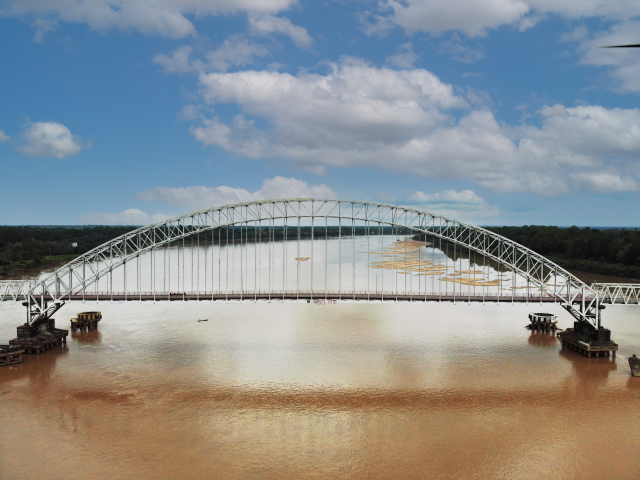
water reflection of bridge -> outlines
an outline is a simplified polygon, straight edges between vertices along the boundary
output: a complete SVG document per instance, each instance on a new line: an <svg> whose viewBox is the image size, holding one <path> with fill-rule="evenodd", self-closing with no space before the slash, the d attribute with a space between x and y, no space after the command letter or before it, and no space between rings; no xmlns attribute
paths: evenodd
<svg viewBox="0 0 640 480"><path fill-rule="evenodd" d="M599 324L601 302L617 303L621 298L639 301L627 290L615 290L604 296L600 287L594 289L546 258L510 240L485 229L417 209L367 202L308 199L289 199L245 203L208 209L180 216L129 232L82 255L55 271L32 282L5 282L0 284L0 300L26 301L28 323L36 323L53 315L67 300L168 301L203 300L319 300L516 302L559 303L576 319Z"/></svg>

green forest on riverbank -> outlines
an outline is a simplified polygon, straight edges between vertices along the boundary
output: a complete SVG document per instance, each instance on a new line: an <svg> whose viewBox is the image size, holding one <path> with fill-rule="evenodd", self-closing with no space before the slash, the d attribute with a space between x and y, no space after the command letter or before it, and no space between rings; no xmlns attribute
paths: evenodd
<svg viewBox="0 0 640 480"><path fill-rule="evenodd" d="M514 241L544 256L564 268L615 276L640 279L640 231L636 229L613 229L579 228L574 226L569 228L563 228L551 226L533 226L513 227L506 226L502 227L489 227L488 229Z"/></svg>
<svg viewBox="0 0 640 480"><path fill-rule="evenodd" d="M640 232L636 229L603 229L570 227L536 226L511 227L488 227L492 231L517 242L548 258L564 268L609 275L632 278L640 278ZM65 262L135 228L118 226L64 227L18 227L0 226L0 276L11 275L20 270ZM314 233L317 239L325 236L325 227L315 227ZM288 227L287 238L297 238L297 227ZM311 227L302 227L300 238L310 238ZM253 229L244 229L245 242L255 235ZM281 240L284 233L281 228L273 233L275 240ZM329 227L328 236L337 237L337 227ZM356 227L355 235L364 235L367 230L363 227ZM342 235L351 235L351 226L344 226ZM379 232L372 226L368 231L373 235ZM264 228L263 242L267 239L267 232ZM383 233L390 234L391 230L388 226ZM410 233L394 230L396 234ZM236 230L239 236L239 226Z"/></svg>
<svg viewBox="0 0 640 480"><path fill-rule="evenodd" d="M0 276L10 275L21 270L66 262L104 243L138 227L110 227L106 226L86 227L77 227L0 226Z"/></svg>

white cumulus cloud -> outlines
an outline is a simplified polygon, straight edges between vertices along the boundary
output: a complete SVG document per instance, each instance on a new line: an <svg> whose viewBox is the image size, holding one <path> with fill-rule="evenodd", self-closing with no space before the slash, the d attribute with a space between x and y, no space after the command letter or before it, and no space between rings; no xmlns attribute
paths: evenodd
<svg viewBox="0 0 640 480"><path fill-rule="evenodd" d="M303 167L316 171L320 170L328 163L343 163L345 153L352 157L389 145L401 146L417 136L446 121L448 117L439 109L468 108L468 103L454 93L452 86L441 82L434 74L420 69L397 71L385 68L377 69L361 61L346 59L332 66L332 71L326 75L301 73L297 76L270 71L247 71L225 74L216 73L200 75L201 93L207 103L238 103L247 114L266 119L273 128L268 132L261 130L243 115L238 115L229 126L216 117L191 130L196 138L206 144L219 146L233 153L251 158L270 156L282 156L292 158Z"/></svg>
<svg viewBox="0 0 640 480"><path fill-rule="evenodd" d="M36 43L43 43L45 35L49 32L54 30L57 26L57 21L49 19L43 18L36 18L31 26L36 30L33 41Z"/></svg>
<svg viewBox="0 0 640 480"><path fill-rule="evenodd" d="M640 154L640 109L605 108L601 106L589 105L571 107L558 104L544 107L539 112L544 118L542 128L526 127L521 129L522 135L530 141L547 150L560 149L573 156L573 160L566 159L577 166L589 165L597 158L612 156L637 160Z"/></svg>
<svg viewBox="0 0 640 480"><path fill-rule="evenodd" d="M640 21L626 21L612 26L610 30L597 32L589 37L587 30L584 26L579 27L562 38L567 41L579 41L578 51L581 55L580 63L584 65L590 65L607 68L612 81L612 87L621 92L640 92L640 58L637 49L607 49L597 48L602 46L636 44L640 42Z"/></svg>
<svg viewBox="0 0 640 480"><path fill-rule="evenodd" d="M11 140L10 136L6 134L2 131L0 129L0 143L5 143Z"/></svg>
<svg viewBox="0 0 640 480"><path fill-rule="evenodd" d="M128 209L121 212L115 213L104 213L98 212L82 215L78 217L78 221L83 224L98 225L146 225L162 221L170 217L166 215L159 213L152 215L146 213L138 209Z"/></svg>
<svg viewBox="0 0 640 480"><path fill-rule="evenodd" d="M447 190L441 193L429 194L418 191L408 197L407 201L414 205L427 211L460 220L467 221L475 221L495 217L501 213L499 209L495 206L491 205L484 199L471 190L465 190L458 192L454 190Z"/></svg>
<svg viewBox="0 0 640 480"><path fill-rule="evenodd" d="M69 128L58 122L49 121L47 122L30 122L22 133L22 144L18 146L18 150L28 156L41 157L53 157L62 159L70 155L78 154L84 148L90 148L90 142L85 142L79 137L72 134Z"/></svg>
<svg viewBox="0 0 640 480"><path fill-rule="evenodd" d="M267 55L269 52L264 46L253 43L242 37L231 37L223 42L222 46L205 54L208 63L212 69L220 71L225 71L231 66L237 67L253 63L254 57Z"/></svg>
<svg viewBox="0 0 640 480"><path fill-rule="evenodd" d="M538 112L539 125L512 126L501 123L470 93L464 99L453 86L442 82L434 74L422 69L395 70L374 67L364 62L347 58L332 66L326 75L301 73L296 76L270 71L248 71L199 75L202 97L207 104L227 103L238 105L243 112L227 124L217 116L189 129L197 140L245 158L289 158L297 167L323 174L328 167L374 167L437 178L468 179L494 191L531 191L546 195L562 195L580 183L580 188L588 188L589 182L571 179L574 174L590 175L603 172L619 177L620 182L590 183L600 191L608 185L615 191L632 186L632 180L640 175L640 109L612 109L588 105L573 107L558 105L546 106ZM452 114L467 111L459 120ZM265 127L257 127L256 119L262 120ZM471 110L470 102L479 106Z"/></svg>
<svg viewBox="0 0 640 480"><path fill-rule="evenodd" d="M413 51L411 42L409 42L400 45L395 55L390 56L385 59L387 63L403 69L408 69L413 68L416 61L418 60L419 56Z"/></svg>
<svg viewBox="0 0 640 480"><path fill-rule="evenodd" d="M168 55L160 53L156 54L153 58L154 62L162 66L165 72L170 73L184 73L196 71L196 66L191 63L191 56L193 49L191 46L185 45L174 50Z"/></svg>
<svg viewBox="0 0 640 480"><path fill-rule="evenodd" d="M231 67L239 67L254 63L254 58L268 55L268 49L262 45L256 44L241 36L232 36L223 42L221 46L216 49L203 52L201 58L192 57L193 47L185 45L173 50L169 55L158 53L153 58L154 62L162 66L166 73L182 73L195 72L218 71L226 72Z"/></svg>
<svg viewBox="0 0 640 480"><path fill-rule="evenodd" d="M296 0L76 0L6 0L0 4L0 15L29 16L36 16L36 41L41 41L44 34L55 26L56 21L85 24L94 30L105 31L114 29L131 30L174 38L182 38L196 33L196 28L187 16L203 17L211 15L230 14L241 12L272 14L288 9Z"/></svg>
<svg viewBox="0 0 640 480"><path fill-rule="evenodd" d="M617 174L611 174L604 172L595 172L591 173L577 173L569 175L575 185L581 190L599 193L607 193L625 191L634 191L638 190L638 186L636 180L632 177L628 175L621 176Z"/></svg>
<svg viewBox="0 0 640 480"><path fill-rule="evenodd" d="M530 8L524 1L516 0L451 0L447 1L409 0L405 2L391 0L382 4L385 11L392 11L389 15L381 15L377 17L376 23L381 22L386 26L390 24L395 24L410 32L421 31L437 34L447 31L461 31L470 37L481 36L485 34L487 29L516 22L529 12Z"/></svg>
<svg viewBox="0 0 640 480"><path fill-rule="evenodd" d="M488 30L504 25L517 25L520 30L526 30L551 14L571 19L598 17L616 21L627 21L640 15L640 3L635 0L453 0L444 1L424 0L409 0L403 1L390 0L379 3L380 10L378 14L366 16L365 31L370 34L383 34L395 25L409 32L422 31L435 35L448 31L462 32L469 37L484 36Z"/></svg>
<svg viewBox="0 0 640 480"><path fill-rule="evenodd" d="M303 27L294 25L289 19L268 14L250 14L248 18L250 31L256 35L269 35L273 33L280 33L289 36L296 46L303 48L309 48L313 41L307 30Z"/></svg>
<svg viewBox="0 0 640 480"><path fill-rule="evenodd" d="M142 201L159 201L175 207L184 208L191 210L203 209L216 206L262 200L289 198L335 198L335 194L330 187L323 184L319 185L310 185L306 182L298 179L278 176L271 179L265 179L260 190L253 192L237 187L236 188L225 186L216 187L196 186L177 188L159 186L137 194L136 199Z"/></svg>
<svg viewBox="0 0 640 480"><path fill-rule="evenodd" d="M264 156L269 156L268 152L270 147L268 136L262 131L255 127L254 122L246 120L243 115L237 115L233 120L231 125L227 125L222 122L216 117L210 120L205 118L202 119L202 125L197 127L190 127L189 131L193 134L196 140L200 141L205 145L218 146L229 152L242 157L254 159L258 159Z"/></svg>
<svg viewBox="0 0 640 480"><path fill-rule="evenodd" d="M467 46L462 44L457 34L451 39L440 42L438 49L438 53L443 53L450 54L454 60L464 63L470 64L480 60L484 57L484 53L480 49Z"/></svg>

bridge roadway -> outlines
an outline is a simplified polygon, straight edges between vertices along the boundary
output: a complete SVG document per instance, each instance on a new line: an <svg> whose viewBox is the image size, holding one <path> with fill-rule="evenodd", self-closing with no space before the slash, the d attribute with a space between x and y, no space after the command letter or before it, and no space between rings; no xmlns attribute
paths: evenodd
<svg viewBox="0 0 640 480"><path fill-rule="evenodd" d="M375 293L359 292L314 292L306 291L238 292L227 293L185 292L158 293L148 292L97 292L66 295L61 299L67 301L185 301L270 300L341 300L431 302L456 302L503 303L559 303L560 299L549 295L489 295L441 294L437 293L408 295L404 293L398 294L394 292ZM55 300L49 295L44 295L44 302L50 302ZM34 295L34 299L40 304L43 298L39 295ZM582 296L575 297L573 302L582 302ZM585 301L591 300L585 297Z"/></svg>

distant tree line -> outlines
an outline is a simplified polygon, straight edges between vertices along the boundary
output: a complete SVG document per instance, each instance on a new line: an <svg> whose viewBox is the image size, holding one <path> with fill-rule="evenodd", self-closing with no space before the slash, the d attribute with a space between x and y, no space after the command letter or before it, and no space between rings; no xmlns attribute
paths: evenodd
<svg viewBox="0 0 640 480"><path fill-rule="evenodd" d="M44 227L0 226L0 276L5 276L17 270L27 269L49 264L55 264L68 261L116 237L136 228L137 227L114 227L100 226L79 228L75 227Z"/></svg>
<svg viewBox="0 0 640 480"><path fill-rule="evenodd" d="M506 227L488 227L492 231L517 242L546 257L565 268L632 278L640 278L640 232L636 229L599 229L571 227L567 228L540 226ZM18 270L65 262L138 227L132 226L50 227L18 227L0 226L0 276L6 276ZM312 228L308 226L247 227L234 226L216 229L187 239L187 245L198 242L202 245L210 244L245 243L291 240L301 239L308 240L312 235ZM340 232L337 226L314 226L312 236L318 240L352 235L410 235L416 232L400 227L357 226L353 228L347 221ZM413 238L425 240L424 234Z"/></svg>
<svg viewBox="0 0 640 480"><path fill-rule="evenodd" d="M580 270L595 273L640 279L640 232L636 229L613 229L579 228L575 226L568 228L563 228L551 226L534 226L506 227L488 227L491 231L510 239L548 258L564 268Z"/></svg>

